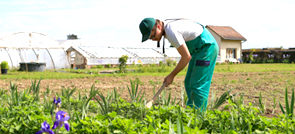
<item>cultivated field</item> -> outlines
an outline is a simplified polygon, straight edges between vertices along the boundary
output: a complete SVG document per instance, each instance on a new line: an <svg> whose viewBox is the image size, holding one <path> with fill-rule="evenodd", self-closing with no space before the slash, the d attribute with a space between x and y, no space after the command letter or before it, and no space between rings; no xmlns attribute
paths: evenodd
<svg viewBox="0 0 295 134"><path fill-rule="evenodd" d="M102 134L111 133L170 133L174 134L219 133L231 134L244 133L295 133L294 112L294 104L295 64L235 64L233 65L217 65L214 74L211 86L208 106L206 111L202 111L192 108L186 108L185 103L187 99L183 82L185 77L186 69L179 73L172 84L162 93L152 108L148 109L145 105L146 101L150 100L161 85L164 78L175 67L161 66L146 66L142 67L131 66L127 68L128 73L113 73L119 68L109 68L85 70L48 70L44 72L21 72L14 70L10 70L8 75L0 75L0 133L22 133L51 132L51 128L55 133L73 133L77 134L88 133ZM103 74L100 72L113 72L109 74ZM229 95L225 94L228 91Z"/></svg>
<svg viewBox="0 0 295 134"><path fill-rule="evenodd" d="M232 65L216 65L209 96L209 101L212 100L212 94L214 98L218 97L226 91L233 89L232 94L237 93L244 96L244 103L247 104L250 102L254 105L259 105L259 95L262 94L262 100L266 107L266 115L271 117L280 113L281 113L278 103L273 110L274 101L279 102L284 106L285 102L284 98L285 88L289 89L289 95L291 95L291 89L295 87L295 64L234 64ZM53 93L60 93L62 88L76 88L83 93L89 92L91 86L93 85L101 91L105 93L112 91L116 88L123 99L130 100L130 98L127 86L130 86L130 80L135 80L139 81L139 90L143 90L145 92L144 97L148 101L160 87L164 78L170 72L156 73L137 73L115 74L101 74L95 73L89 74L90 71L99 72L107 69L93 69L91 70L77 70L82 73L66 73L58 72L36 73L12 72L7 76L1 76L0 83L0 88L8 88L11 80L18 85L19 89L25 89L29 87L33 79L43 78L40 84L41 92L45 92L45 89L48 87L53 90ZM184 90L184 81L186 70L184 70L174 79L174 83L168 87L166 91L167 93L171 92L172 98L181 99L181 91ZM116 68L111 68L111 70L116 70ZM274 110L274 114L271 113Z"/></svg>

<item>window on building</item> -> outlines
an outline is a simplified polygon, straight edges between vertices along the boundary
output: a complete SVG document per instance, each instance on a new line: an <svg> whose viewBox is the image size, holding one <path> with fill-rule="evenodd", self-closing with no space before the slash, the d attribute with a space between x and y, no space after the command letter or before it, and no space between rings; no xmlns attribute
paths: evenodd
<svg viewBox="0 0 295 134"><path fill-rule="evenodd" d="M227 48L226 51L226 59L229 59L234 58L235 60L236 56L236 49L234 48Z"/></svg>

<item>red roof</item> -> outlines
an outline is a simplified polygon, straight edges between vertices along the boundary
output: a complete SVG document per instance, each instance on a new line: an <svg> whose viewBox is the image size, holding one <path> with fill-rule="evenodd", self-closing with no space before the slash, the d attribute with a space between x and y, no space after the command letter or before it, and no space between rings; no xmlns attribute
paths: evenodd
<svg viewBox="0 0 295 134"><path fill-rule="evenodd" d="M235 30L232 27L228 26L217 26L207 25L206 28L210 29L222 38L222 39L227 40L239 40L246 41L247 39L245 38Z"/></svg>

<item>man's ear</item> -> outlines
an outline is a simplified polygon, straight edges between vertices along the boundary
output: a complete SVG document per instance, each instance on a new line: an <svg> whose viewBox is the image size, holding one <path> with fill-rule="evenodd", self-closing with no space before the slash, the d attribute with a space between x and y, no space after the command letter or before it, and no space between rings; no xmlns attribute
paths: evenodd
<svg viewBox="0 0 295 134"><path fill-rule="evenodd" d="M162 28L160 24L157 24L157 29L161 30Z"/></svg>

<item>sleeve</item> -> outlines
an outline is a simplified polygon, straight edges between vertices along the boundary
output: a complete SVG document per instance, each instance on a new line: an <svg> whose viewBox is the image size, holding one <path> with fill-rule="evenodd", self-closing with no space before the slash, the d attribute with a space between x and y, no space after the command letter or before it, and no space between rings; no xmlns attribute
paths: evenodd
<svg viewBox="0 0 295 134"><path fill-rule="evenodd" d="M184 45L185 41L182 35L179 31L171 29L172 28L167 28L166 30L165 28L166 36L166 37L173 47L174 46L177 50L183 43Z"/></svg>

